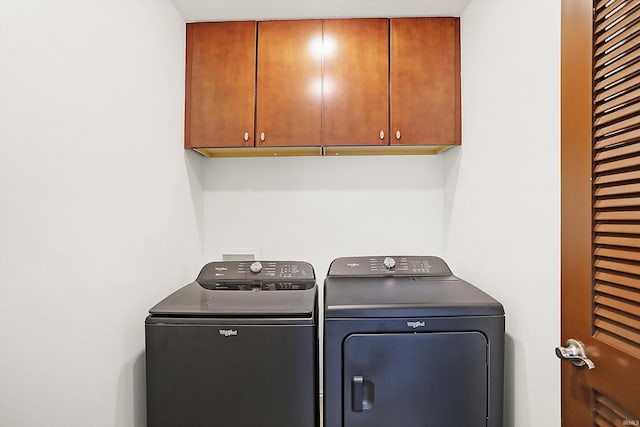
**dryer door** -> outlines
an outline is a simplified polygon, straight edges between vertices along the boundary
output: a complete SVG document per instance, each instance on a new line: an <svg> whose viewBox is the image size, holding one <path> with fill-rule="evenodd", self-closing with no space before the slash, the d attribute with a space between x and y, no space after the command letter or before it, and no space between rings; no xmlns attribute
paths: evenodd
<svg viewBox="0 0 640 427"><path fill-rule="evenodd" d="M344 368L343 385L343 405L344 427L441 427L486 426L488 400L487 385L487 341L484 335L478 332L433 332L426 333L370 334L355 334L348 336L343 345Z"/></svg>

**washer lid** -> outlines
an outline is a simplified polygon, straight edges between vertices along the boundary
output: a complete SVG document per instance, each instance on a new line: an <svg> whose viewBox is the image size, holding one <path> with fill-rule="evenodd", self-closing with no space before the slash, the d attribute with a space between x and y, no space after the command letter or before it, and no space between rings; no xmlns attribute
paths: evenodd
<svg viewBox="0 0 640 427"><path fill-rule="evenodd" d="M305 290L278 292L223 290L210 290L202 287L196 281L176 291L149 310L152 315L173 316L239 317L311 317L315 306L317 291L316 286Z"/></svg>
<svg viewBox="0 0 640 427"><path fill-rule="evenodd" d="M178 290L150 309L151 315L166 316L246 317L311 317L316 304L317 289L313 268L309 263L289 261L257 261L255 262L213 262L205 265L195 281Z"/></svg>

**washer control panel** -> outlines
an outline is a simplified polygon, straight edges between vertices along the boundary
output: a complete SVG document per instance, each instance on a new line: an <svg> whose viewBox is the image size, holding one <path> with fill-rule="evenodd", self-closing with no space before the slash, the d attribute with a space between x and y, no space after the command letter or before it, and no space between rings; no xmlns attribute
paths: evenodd
<svg viewBox="0 0 640 427"><path fill-rule="evenodd" d="M332 277L378 277L382 276L389 277L418 276L449 276L453 274L445 262L440 258L432 256L374 256L370 257L348 257L338 258L333 261L330 267L328 275Z"/></svg>
<svg viewBox="0 0 640 427"><path fill-rule="evenodd" d="M221 262L212 262L205 265L202 269L196 280L203 287L214 290L290 290L309 289L315 285L315 276L313 268L310 263L299 261L225 261Z"/></svg>

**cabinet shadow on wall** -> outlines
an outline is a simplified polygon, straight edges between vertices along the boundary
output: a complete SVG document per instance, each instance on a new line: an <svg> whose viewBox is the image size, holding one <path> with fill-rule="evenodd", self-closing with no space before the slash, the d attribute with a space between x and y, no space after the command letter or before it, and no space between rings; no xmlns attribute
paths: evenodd
<svg viewBox="0 0 640 427"><path fill-rule="evenodd" d="M207 159L194 151L184 150L184 160L190 196L192 204L195 223L198 233L200 249L204 251L204 237L205 227L204 204L204 199L203 195L205 170L207 166Z"/></svg>
<svg viewBox="0 0 640 427"><path fill-rule="evenodd" d="M366 156L320 157L244 158L206 159L203 165L203 191L314 191L327 190L331 191L354 190L374 191L379 190L443 190L443 156Z"/></svg>

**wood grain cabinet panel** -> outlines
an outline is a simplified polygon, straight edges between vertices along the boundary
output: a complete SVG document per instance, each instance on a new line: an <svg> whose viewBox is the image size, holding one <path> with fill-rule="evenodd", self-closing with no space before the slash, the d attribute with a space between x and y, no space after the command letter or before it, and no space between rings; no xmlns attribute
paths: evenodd
<svg viewBox="0 0 640 427"><path fill-rule="evenodd" d="M457 145L461 144L460 55L459 18L395 18L390 20L390 34L391 48L390 65L391 143L413 145Z"/></svg>
<svg viewBox="0 0 640 427"><path fill-rule="evenodd" d="M321 94L322 60L321 54L322 20L299 20L297 21L263 21L258 24L257 104L256 117L256 146L321 146Z"/></svg>
<svg viewBox="0 0 640 427"><path fill-rule="evenodd" d="M241 147L261 147L265 150L246 151L246 155L269 154L268 149L311 149L325 145L325 154L337 146L361 151L364 146L399 145L393 149L398 151L433 147L436 153L461 142L460 45L459 18L370 18L354 19L195 23L187 24L187 48L185 126L185 148L236 150L228 155L245 155Z"/></svg>
<svg viewBox="0 0 640 427"><path fill-rule="evenodd" d="M389 50L388 19L332 19L324 21L323 35L324 39L323 105L322 120L322 142L324 146L337 145L375 145L388 144L388 61Z"/></svg>
<svg viewBox="0 0 640 427"><path fill-rule="evenodd" d="M256 22L217 22L213 23L187 23L187 40L185 116L185 148L254 146L254 136L256 41Z"/></svg>

